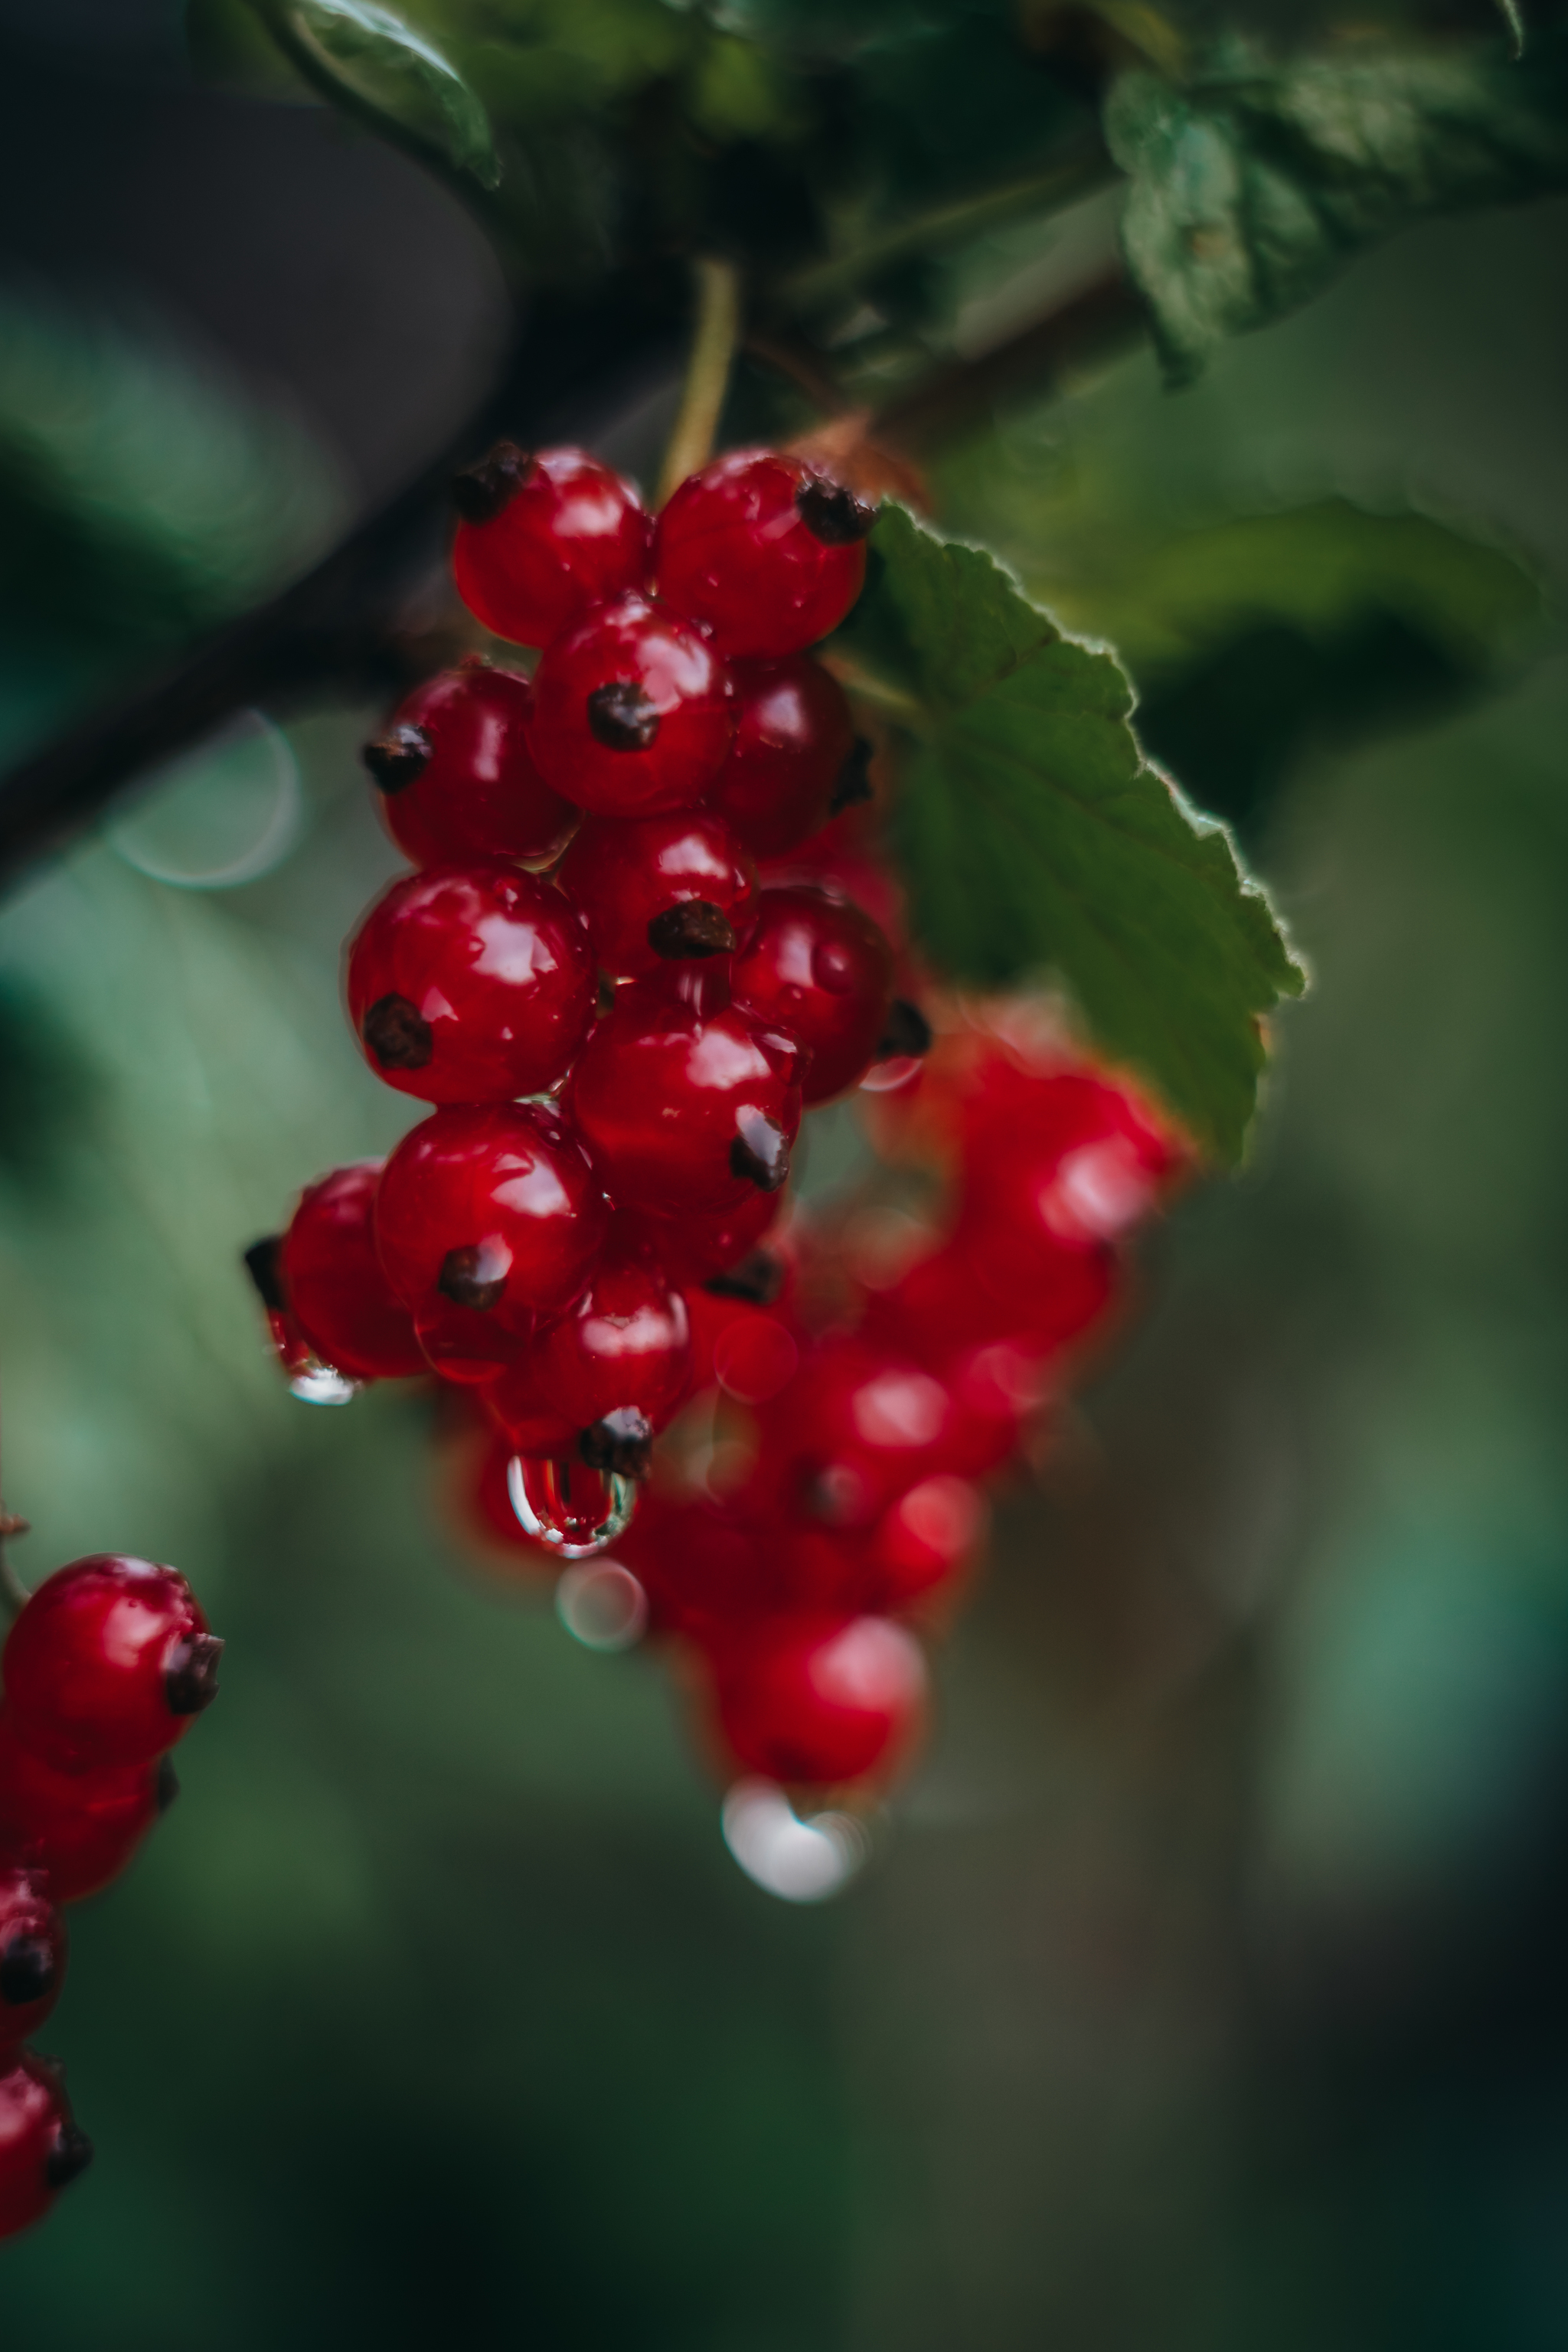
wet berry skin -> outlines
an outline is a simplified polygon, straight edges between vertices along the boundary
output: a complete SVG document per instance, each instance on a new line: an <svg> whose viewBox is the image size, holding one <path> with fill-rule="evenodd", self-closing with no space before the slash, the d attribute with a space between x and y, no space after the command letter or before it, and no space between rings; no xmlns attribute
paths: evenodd
<svg viewBox="0 0 1568 2352"><path fill-rule="evenodd" d="M634 593L592 610L548 646L536 672L529 744L537 767L552 788L592 814L632 818L696 802L714 781L729 751L735 719L728 674L703 634L675 614Z"/></svg>
<svg viewBox="0 0 1568 2352"><path fill-rule="evenodd" d="M802 651L828 635L843 620L861 591L866 567L865 539L875 519L871 509L796 458L763 450L721 456L679 486L659 516L655 537L654 575L660 602L706 627L724 657L780 656Z"/></svg>
<svg viewBox="0 0 1568 2352"><path fill-rule="evenodd" d="M41 1758L22 1737L10 1708L0 1710L0 1850L47 1877L53 1900L67 1904L81 1900L112 1882L126 1867L163 1811L159 1790L167 1764L60 1770Z"/></svg>
<svg viewBox="0 0 1568 2352"><path fill-rule="evenodd" d="M543 646L588 606L645 584L652 525L629 483L578 448L559 448L530 456L502 443L453 488L460 513L451 553L455 583L467 606L493 634L521 645Z"/></svg>
<svg viewBox="0 0 1568 2352"><path fill-rule="evenodd" d="M531 1105L489 1104L439 1109L405 1136L388 1159L376 1198L377 1250L390 1283L422 1321L453 1328L452 1308L472 1326L476 1350L497 1334L497 1362L516 1354L515 1341L531 1339L540 1320L563 1312L584 1287L605 1239L609 1213L599 1179L580 1139L555 1112Z"/></svg>
<svg viewBox="0 0 1568 2352"><path fill-rule="evenodd" d="M53 2010L64 1983L68 1940L64 1919L50 1899L46 1877L20 1867L0 1864L0 2063L10 2063L7 2053L40 2028Z"/></svg>
<svg viewBox="0 0 1568 2352"><path fill-rule="evenodd" d="M543 1336L537 1348L538 1384L555 1408L581 1432L617 1412L635 1412L647 1422L650 1435L664 1428L688 1392L692 1367L691 1336L684 1298L669 1284L651 1251L637 1243L629 1220L621 1219L588 1286L574 1307Z"/></svg>
<svg viewBox="0 0 1568 2352"><path fill-rule="evenodd" d="M150 1762L173 1747L215 1695L221 1646L184 1580L170 1568L122 1556L96 1554L62 1567L37 1588L12 1624L0 1661L8 1716L17 1735L45 1760L66 1770L132 1767Z"/></svg>
<svg viewBox="0 0 1568 2352"><path fill-rule="evenodd" d="M756 866L721 818L702 809L671 811L627 822L591 818L584 823L562 866L559 884L584 915L600 970L617 979L652 976L672 961L731 953L748 931L756 888Z"/></svg>
<svg viewBox="0 0 1568 2352"><path fill-rule="evenodd" d="M790 1032L809 1053L803 1081L803 1097L807 1106L824 1101L857 1083L868 1067L887 1025L892 998L893 960L888 942L872 919L849 901L807 887L766 889L759 895L752 936L731 971L734 1003L763 1024Z"/></svg>
<svg viewBox="0 0 1568 2352"><path fill-rule="evenodd" d="M416 866L500 859L542 866L553 862L570 840L581 813L549 789L534 767L524 739L533 696L527 678L473 658L420 686L399 705L381 734L366 746L363 757L375 784L382 820L395 844Z"/></svg>
<svg viewBox="0 0 1568 2352"><path fill-rule="evenodd" d="M509 1450L534 1459L559 1458L573 1454L585 1422L567 1416L560 1400L545 1378L544 1341L536 1341L481 1391L482 1404L491 1422L506 1439ZM508 1499L506 1508L516 1527L515 1515Z"/></svg>
<svg viewBox="0 0 1568 2352"><path fill-rule="evenodd" d="M753 1187L749 1197L733 1208L677 1215L644 1212L648 1238L673 1281L684 1286L723 1276L747 1259L783 1213L784 1195L763 1192Z"/></svg>
<svg viewBox="0 0 1568 2352"><path fill-rule="evenodd" d="M416 1376L427 1369L407 1308L389 1286L374 1245L374 1210L383 1162L370 1160L336 1170L305 1188L280 1246L279 1263L289 1312L315 1357L350 1378L363 1381Z"/></svg>
<svg viewBox="0 0 1568 2352"><path fill-rule="evenodd" d="M729 756L708 796L709 804L725 819L746 849L758 857L778 857L816 833L827 821L856 743L849 706L841 685L816 660L800 654L781 660L737 662L730 670L736 700L736 730Z"/></svg>
<svg viewBox="0 0 1568 2352"><path fill-rule="evenodd" d="M573 1073L568 1096L573 1115L616 1203L679 1215L730 1211L747 1202L753 1189L775 1193L784 1182L801 1112L797 1049L790 1039L772 1036L721 997L713 1009L659 982L629 982L595 1030Z"/></svg>
<svg viewBox="0 0 1568 2352"><path fill-rule="evenodd" d="M369 911L349 948L345 984L351 1020L370 1066L387 1084L425 1102L450 1104L507 1099L546 1089L564 1075L593 1019L597 982L586 929L574 907L551 884L503 865L432 868L395 882Z"/></svg>
<svg viewBox="0 0 1568 2352"><path fill-rule="evenodd" d="M890 1761L910 1744L922 1714L927 1678L920 1645L907 1631L884 1618L808 1614L767 1620L720 1646L714 1659L714 1694L720 1728L738 1762L779 1782L829 1785L858 1780Z"/></svg>
<svg viewBox="0 0 1568 2352"><path fill-rule="evenodd" d="M92 2153L89 2142L75 2125L58 2068L33 2052L18 2053L0 2076L0 2241L16 2235L45 2216L60 2190L86 2168Z"/></svg>

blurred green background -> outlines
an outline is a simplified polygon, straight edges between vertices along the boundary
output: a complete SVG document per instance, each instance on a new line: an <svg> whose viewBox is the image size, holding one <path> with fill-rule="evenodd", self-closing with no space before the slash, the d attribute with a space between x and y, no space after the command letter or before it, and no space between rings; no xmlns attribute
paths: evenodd
<svg viewBox="0 0 1568 2352"><path fill-rule="evenodd" d="M1198 389L1166 395L1145 353L1002 411L932 469L940 520L1003 547L1073 625L1114 637L1141 685L1146 737L1197 801L1233 818L1314 965L1315 991L1280 1023L1279 1068L1249 1172L1191 1199L1142 1252L1140 1312L1037 1476L1005 1506L992 1569L939 1663L939 1727L868 1874L834 1906L791 1909L740 1876L658 1665L576 1649L537 1594L464 1562L431 1501L426 1407L391 1394L324 1413L291 1402L266 1359L237 1255L322 1167L388 1143L406 1120L356 1056L337 1005L341 936L393 866L355 768L366 710L253 717L0 908L0 1357L6 1499L33 1520L22 1572L101 1547L177 1561L229 1641L223 1700L180 1758L185 1795L126 1884L77 1913L70 1987L51 2030L99 2162L44 2230L0 2254L0 2333L9 2352L264 2352L375 2343L751 2352L1556 2352L1568 2331L1568 675L1558 594L1568 562L1568 205L1408 233L1293 320L1227 351ZM0 161L0 753L15 758L193 634L288 576L458 422L502 333L495 271L471 227L412 168L325 118L194 85L162 7L4 0L0 36L15 131ZM624 462L651 464L668 393L594 430ZM1030 258L1011 230L973 260L972 301Z"/></svg>

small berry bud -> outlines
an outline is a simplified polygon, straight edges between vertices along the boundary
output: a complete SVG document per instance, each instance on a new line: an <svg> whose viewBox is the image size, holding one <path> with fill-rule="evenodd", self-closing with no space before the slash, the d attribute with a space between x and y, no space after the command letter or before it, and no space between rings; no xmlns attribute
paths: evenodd
<svg viewBox="0 0 1568 2352"><path fill-rule="evenodd" d="M377 787L385 794L395 794L416 782L429 764L434 748L430 734L420 726L401 723L363 747L362 759Z"/></svg>
<svg viewBox="0 0 1568 2352"><path fill-rule="evenodd" d="M795 509L811 534L824 546L839 547L853 544L867 539L876 520L876 509L858 499L851 490L821 476L812 476L799 485L795 496Z"/></svg>
<svg viewBox="0 0 1568 2352"><path fill-rule="evenodd" d="M581 1433L578 1443L579 1456L588 1467L605 1473L639 1479L646 1477L650 1470L653 1428L646 1415L636 1408L619 1408Z"/></svg>
<svg viewBox="0 0 1568 2352"><path fill-rule="evenodd" d="M710 901L693 898L664 910L647 924L648 944L659 957L672 961L693 957L703 958L733 952L738 943L734 928L722 909Z"/></svg>
<svg viewBox="0 0 1568 2352"><path fill-rule="evenodd" d="M740 1131L730 1147L731 1172L752 1182L765 1192L780 1191L787 1180L790 1164L790 1139L775 1122L758 1110L746 1106L737 1113L736 1124Z"/></svg>
<svg viewBox="0 0 1568 2352"><path fill-rule="evenodd" d="M657 739L660 724L659 711L643 688L632 681L611 681L593 690L586 698L588 723L595 739L610 750L629 751L647 750Z"/></svg>
<svg viewBox="0 0 1568 2352"><path fill-rule="evenodd" d="M512 441L499 441L484 459L453 476L450 487L452 500L463 520L479 525L495 520L527 481L533 467L533 459Z"/></svg>
<svg viewBox="0 0 1568 2352"><path fill-rule="evenodd" d="M433 1031L410 1001L399 994L390 992L374 1003L364 1015L361 1033L370 1052L384 1067L412 1071L425 1067L432 1058L434 1047Z"/></svg>

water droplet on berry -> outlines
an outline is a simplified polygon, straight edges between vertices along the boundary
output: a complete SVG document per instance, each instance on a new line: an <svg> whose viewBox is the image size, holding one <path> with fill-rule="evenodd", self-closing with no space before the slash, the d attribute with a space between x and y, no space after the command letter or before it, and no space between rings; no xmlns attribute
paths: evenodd
<svg viewBox="0 0 1568 2352"><path fill-rule="evenodd" d="M765 1891L792 1903L816 1903L840 1893L861 1872L870 1856L871 1842L865 1824L848 1814L829 1811L800 1818L777 1785L756 1778L735 1782L724 1799L721 1819L724 1842L742 1871Z"/></svg>
<svg viewBox="0 0 1568 2352"><path fill-rule="evenodd" d="M613 1471L598 1471L572 1459L537 1459L515 1455L509 1464L506 1485L513 1510L525 1533L569 1561L592 1558L607 1549L629 1524L637 1507L637 1482Z"/></svg>
<svg viewBox="0 0 1568 2352"><path fill-rule="evenodd" d="M648 1604L643 1586L631 1572L614 1560L599 1559L571 1567L561 1576L555 1590L555 1609L563 1626L581 1644L598 1652L623 1652L637 1645L647 1622Z"/></svg>
<svg viewBox="0 0 1568 2352"><path fill-rule="evenodd" d="M352 1402L362 1384L312 1356L309 1356L290 1366L288 1386L290 1393L300 1401L315 1405L340 1406Z"/></svg>

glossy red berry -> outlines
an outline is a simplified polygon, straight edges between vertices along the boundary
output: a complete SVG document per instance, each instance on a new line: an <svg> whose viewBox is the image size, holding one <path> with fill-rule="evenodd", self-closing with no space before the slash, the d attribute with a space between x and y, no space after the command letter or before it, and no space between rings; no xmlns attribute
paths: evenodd
<svg viewBox="0 0 1568 2352"><path fill-rule="evenodd" d="M316 1358L352 1379L360 1381L416 1376L426 1369L408 1310L388 1284L374 1245L374 1211L383 1162L371 1160L336 1170L306 1188L279 1245L279 1265L288 1307Z"/></svg>
<svg viewBox="0 0 1568 2352"><path fill-rule="evenodd" d="M840 624L859 594L865 575L867 538L876 517L853 493L793 457L752 450L720 457L679 486L658 519L654 557L655 579L660 601L707 627L725 656L784 656L815 644Z"/></svg>
<svg viewBox="0 0 1568 2352"><path fill-rule="evenodd" d="M941 1589L973 1561L984 1542L989 1517L984 1497L971 1481L941 1472L920 1482L890 1506L878 1524L866 1549L864 1606L894 1612Z"/></svg>
<svg viewBox="0 0 1568 2352"><path fill-rule="evenodd" d="M770 1554L746 1522L708 1501L672 1502L655 1490L642 1497L636 1517L615 1544L615 1557L637 1576L648 1599L650 1627L657 1633L683 1634L713 1643L767 1614L776 1606Z"/></svg>
<svg viewBox="0 0 1568 2352"><path fill-rule="evenodd" d="M50 1898L46 1876L17 1866L0 1865L0 2063L11 2063L5 2054L39 2030L53 2010L64 1982L68 1946L66 1923Z"/></svg>
<svg viewBox="0 0 1568 2352"><path fill-rule="evenodd" d="M480 1393L485 1412L507 1441L507 1451L535 1459L565 1457L574 1452L584 1423L567 1416L545 1380L542 1342L533 1342ZM516 1525L510 1500L506 1507Z"/></svg>
<svg viewBox="0 0 1568 2352"><path fill-rule="evenodd" d="M689 804L702 796L722 766L733 733L734 709L728 675L706 637L689 624L636 593L592 609L548 646L536 673L529 745L540 772L554 790L595 814L628 817Z"/></svg>
<svg viewBox="0 0 1568 2352"><path fill-rule="evenodd" d="M457 865L500 859L542 866L553 863L571 838L581 813L549 789L534 767L524 736L533 698L528 679L475 658L421 685L400 704L383 732L364 747L363 761L375 784L382 817L393 839L416 866Z"/></svg>
<svg viewBox="0 0 1568 2352"><path fill-rule="evenodd" d="M691 1370L691 1339L685 1301L669 1285L650 1251L637 1245L627 1220L621 1221L577 1304L537 1343L537 1376L542 1391L579 1433L604 1426L604 1437L590 1439L589 1456L614 1449L616 1458L597 1465L635 1475L647 1470L647 1444L668 1423L688 1391Z"/></svg>
<svg viewBox="0 0 1568 2352"><path fill-rule="evenodd" d="M593 1019L597 986L587 930L576 910L552 885L510 867L495 865L459 868L439 867L396 881L371 908L350 946L345 983L351 1021L372 1068L390 1085L426 1102L451 1104L508 1099L544 1090L563 1076Z"/></svg>
<svg viewBox="0 0 1568 2352"><path fill-rule="evenodd" d="M714 1660L714 1690L720 1726L731 1752L742 1765L780 1782L826 1785L855 1780L894 1760L917 1730L923 1708L927 1679L920 1645L905 1629L881 1617L809 1616L768 1620L721 1647Z"/></svg>
<svg viewBox="0 0 1568 2352"><path fill-rule="evenodd" d="M830 1339L803 1357L799 1371L765 1417L755 1478L760 1491L776 1496L779 1510L827 1528L868 1528L889 1505L927 1475L953 1467L965 1433L960 1408L946 1385L923 1365L857 1338Z"/></svg>
<svg viewBox="0 0 1568 2352"><path fill-rule="evenodd" d="M531 1339L539 1322L564 1311L583 1288L605 1239L609 1213L597 1176L579 1139L557 1113L532 1105L492 1104L439 1109L405 1136L388 1159L379 1188L375 1216L377 1246L388 1280L415 1313L416 1327L428 1321L452 1333L467 1322L476 1356L502 1342L492 1361L517 1351L509 1342Z"/></svg>
<svg viewBox="0 0 1568 2352"><path fill-rule="evenodd" d="M0 1851L47 1877L56 1902L71 1904L102 1889L122 1872L178 1788L170 1759L157 1764L62 1770L44 1760L21 1737L10 1708L0 1710Z"/></svg>
<svg viewBox="0 0 1568 2352"><path fill-rule="evenodd" d="M983 1264L955 1241L923 1259L871 1301L867 1317L868 1333L936 1367L959 1349L1006 1342L1027 1357L1045 1358L1081 1337L1108 1311L1115 1297L1117 1265L1111 1249L1058 1250L1033 1256L1027 1281L1007 1282L1005 1253Z"/></svg>
<svg viewBox="0 0 1568 2352"><path fill-rule="evenodd" d="M660 972L671 962L732 953L748 930L757 882L754 865L721 818L704 810L676 810L630 821L587 819L563 864L559 883L586 919L599 968L615 979L643 977Z"/></svg>
<svg viewBox="0 0 1568 2352"><path fill-rule="evenodd" d="M781 1192L764 1192L754 1188L739 1205L719 1211L670 1215L644 1212L648 1235L671 1279L683 1287L742 1269L777 1221L785 1202Z"/></svg>
<svg viewBox="0 0 1568 2352"><path fill-rule="evenodd" d="M123 1556L96 1555L58 1570L36 1590L13 1622L0 1659L6 1706L16 1731L42 1759L68 1770L149 1763L172 1747L216 1696L221 1647L184 1580L170 1568Z"/></svg>
<svg viewBox="0 0 1568 2352"><path fill-rule="evenodd" d="M782 660L736 663L731 668L737 714L734 741L708 798L746 848L758 857L777 857L820 830L844 793L857 799L868 790L847 698L837 680L812 657L799 654Z"/></svg>
<svg viewBox="0 0 1568 2352"><path fill-rule="evenodd" d="M889 944L871 919L849 901L805 887L763 890L758 898L752 934L731 970L733 1003L761 1024L794 1034L809 1054L803 1077L803 1099L810 1106L839 1094L864 1076L887 1029L892 997L893 961Z"/></svg>
<svg viewBox="0 0 1568 2352"><path fill-rule="evenodd" d="M17 2054L0 2076L0 2239L9 2239L45 2216L61 2189L86 2169L92 2158L91 2144L74 2121L58 2067L33 2052Z"/></svg>
<svg viewBox="0 0 1568 2352"><path fill-rule="evenodd" d="M573 1113L617 1203L683 1215L738 1208L754 1189L776 1193L787 1179L790 1151L800 1119L801 1097L795 1073L800 1056L791 1040L773 1037L728 1003L709 1011L706 1001L656 982L628 983L595 1031L573 1073L569 1092Z"/></svg>
<svg viewBox="0 0 1568 2352"><path fill-rule="evenodd" d="M560 448L530 455L502 441L477 466L456 478L452 489L459 515L451 555L455 583L468 609L495 635L520 644L543 646L589 605L645 584L652 526L630 484L580 449Z"/></svg>

